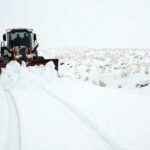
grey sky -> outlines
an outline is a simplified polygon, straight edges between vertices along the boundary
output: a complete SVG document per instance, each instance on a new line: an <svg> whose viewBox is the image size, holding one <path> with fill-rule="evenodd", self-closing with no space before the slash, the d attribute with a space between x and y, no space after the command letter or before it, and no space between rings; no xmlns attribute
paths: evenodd
<svg viewBox="0 0 150 150"><path fill-rule="evenodd" d="M33 28L38 35L38 39L41 48L58 47L72 47L76 46L81 47L113 48L150 48L150 2L149 0L0 0L0 16L1 20L0 27L0 34L2 35L6 28L21 27L28 27Z"/></svg>

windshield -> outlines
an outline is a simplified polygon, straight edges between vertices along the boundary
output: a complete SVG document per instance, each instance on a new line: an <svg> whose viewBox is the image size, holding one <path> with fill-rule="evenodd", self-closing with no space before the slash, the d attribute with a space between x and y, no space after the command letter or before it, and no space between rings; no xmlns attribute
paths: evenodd
<svg viewBox="0 0 150 150"><path fill-rule="evenodd" d="M9 47L11 48L15 46L24 46L31 47L31 33L26 31L15 31L8 33L8 40L9 38L8 43Z"/></svg>

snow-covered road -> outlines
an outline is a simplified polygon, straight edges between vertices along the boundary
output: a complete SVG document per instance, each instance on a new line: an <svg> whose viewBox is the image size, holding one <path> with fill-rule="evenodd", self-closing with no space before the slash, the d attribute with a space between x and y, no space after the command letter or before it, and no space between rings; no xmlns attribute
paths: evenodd
<svg viewBox="0 0 150 150"><path fill-rule="evenodd" d="M93 102L90 102L90 104L82 104L83 102L79 103L79 99L80 98L76 99L76 95L77 93L87 99L87 103L89 101L84 94L85 93L81 94L77 89L75 96L71 98L73 101L75 98L77 103L76 105L74 100L73 103L67 98L71 93L67 95L66 90L63 91L66 96L62 97L62 92L56 92L51 89L46 88L42 90L36 89L26 89L26 94L24 94L24 90L20 89L16 90L9 90L1 91L1 95L3 95L3 103L1 99L3 114L4 114L1 119L3 127L4 127L2 136L0 136L3 140L2 149L7 150L14 149L19 150L24 149L29 150L33 149L40 150L42 149L47 150L52 149L56 150L63 149L80 149L90 149L88 150L97 149L108 149L112 150L123 149L127 149L132 146L133 150L139 147L145 147L146 140L142 141L143 143L138 142L139 139L142 140L145 135L148 139L149 132L147 129L148 124L146 125L148 114L144 114L145 112L139 116L142 111L139 106L140 104L136 104L133 106L129 106L127 114L124 113L125 109L121 111L123 107L122 107L121 102L118 107L121 107L121 109L117 107L118 103L114 104L113 108L107 106L111 110L107 110L106 106L108 101L101 103L101 107L99 103L100 110L98 111L96 106L92 113L89 106L93 107ZM125 125L117 129L117 126L124 124L121 121L125 120L116 112L119 111L126 119L130 119L124 121ZM135 107L140 110L135 111L130 109ZM109 116L111 111L114 120ZM101 116L100 112L102 115L105 111L105 116ZM149 146L144 148L148 150ZM115 112L114 108L118 109ZM136 118L135 113L138 113ZM112 125L108 126L109 122ZM103 112L100 111L104 108ZM145 115L145 118L141 118ZM140 125L136 124L140 122ZM117 135L119 138L117 141ZM61 91L62 86L60 86ZM117 120L117 118L122 120ZM133 128L134 124L136 126ZM143 128L145 124L145 129ZM142 131L137 131L140 129ZM89 113L87 110L88 107ZM130 116L127 115L130 113ZM82 101L84 99L80 99ZM119 132L116 130L120 130ZM129 138L128 140L125 138Z"/></svg>
<svg viewBox="0 0 150 150"><path fill-rule="evenodd" d="M150 136L150 103L149 98L142 95L137 95L126 92L120 89L106 88L98 87L88 82L87 83L74 79L64 78L58 78L56 73L51 69L51 63L46 66L26 68L25 66L19 66L16 62L12 62L6 68L0 78L0 150L34 150L32 149L41 150L95 150L149 150L150 148L149 142Z"/></svg>
<svg viewBox="0 0 150 150"><path fill-rule="evenodd" d="M15 101L14 97L12 95L10 90L6 90L8 91L0 91L1 99L1 108L3 112L0 114L4 114L1 116L1 120L2 124L0 124L0 128L2 132L0 133L2 133L0 137L1 138L0 141L0 149L9 149L7 150L14 148L17 150L21 150L21 135L20 116L18 110L18 108Z"/></svg>
<svg viewBox="0 0 150 150"><path fill-rule="evenodd" d="M7 102L6 103L3 109L7 116L2 118L2 120L5 124L6 129L4 130L4 134L6 138L3 145L7 146L1 149L8 149L6 150L12 149L19 150L24 149L29 150L34 149L39 150L43 149L45 150L54 149L58 150L59 149L94 149L114 149L110 142L112 141L107 141L104 136L96 132L97 131L94 127L92 123L82 113L78 111L72 106L63 101L63 99L58 96L55 96L52 91L44 90L31 90L27 90L25 95L23 90L7 90L0 93L4 96L3 100ZM98 134L99 138L94 139L93 134ZM5 123L6 117L8 119Z"/></svg>

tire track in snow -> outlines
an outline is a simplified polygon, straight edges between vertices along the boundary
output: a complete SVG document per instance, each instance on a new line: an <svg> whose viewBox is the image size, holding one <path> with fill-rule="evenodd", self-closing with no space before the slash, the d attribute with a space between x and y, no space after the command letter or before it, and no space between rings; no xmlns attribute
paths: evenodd
<svg viewBox="0 0 150 150"><path fill-rule="evenodd" d="M94 134L98 139L97 143L101 150L102 147L100 145L99 140L103 141L103 142L108 149L113 150L122 150L124 149L120 147L117 143L113 141L113 139L106 134L102 129L99 128L101 127L96 126L87 116L77 109L60 97L53 92L46 88L43 88L44 93L45 92L52 97L53 97L53 99L57 101L57 103L63 107L64 109L64 111L66 111L70 113L77 118L78 121Z"/></svg>
<svg viewBox="0 0 150 150"><path fill-rule="evenodd" d="M11 149L19 150L23 149L21 147L21 124L19 110L14 97L11 91L9 90L5 90L6 95L7 97L7 101L9 110L9 114L11 122L10 123L10 128L17 128L18 132L19 133L14 133L14 131L10 131L11 134L18 134L17 140L15 141L16 140L13 140L15 135L11 135L7 135L10 136L11 139L11 136L12 136L12 142L14 142L13 144L12 144L15 148L11 147ZM15 127L12 125L16 124L14 125L18 127ZM17 147L19 148L16 149L16 147ZM16 141L17 141L17 143L15 143ZM17 146L14 145L17 144ZM16 121L15 119L16 117ZM15 122L17 123L14 123Z"/></svg>
<svg viewBox="0 0 150 150"><path fill-rule="evenodd" d="M0 91L0 95L2 93L0 104L0 149L4 150L8 149L8 141L7 143L8 139L9 127L10 121L9 117L10 117L8 104L7 99L6 95L5 97L5 93L2 89L2 91Z"/></svg>

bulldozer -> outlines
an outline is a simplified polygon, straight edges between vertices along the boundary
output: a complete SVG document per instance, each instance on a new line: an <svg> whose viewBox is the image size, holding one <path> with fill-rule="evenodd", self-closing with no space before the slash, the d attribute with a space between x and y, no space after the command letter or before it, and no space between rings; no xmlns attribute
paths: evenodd
<svg viewBox="0 0 150 150"><path fill-rule="evenodd" d="M4 69L6 66L10 61L15 60L19 62L20 64L24 61L26 63L26 67L27 66L44 65L51 61L54 65L55 66L55 70L58 71L58 69L59 59L46 59L42 56L39 56L38 53L37 49L39 45L37 41L37 37L35 33L33 33L33 29L21 28L15 28L11 29L6 29L6 33L4 34L3 35L3 41L1 42L0 53L0 74L3 67Z"/></svg>

